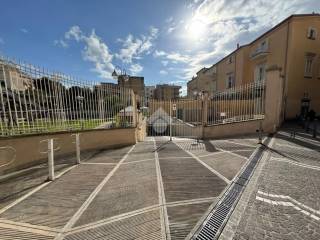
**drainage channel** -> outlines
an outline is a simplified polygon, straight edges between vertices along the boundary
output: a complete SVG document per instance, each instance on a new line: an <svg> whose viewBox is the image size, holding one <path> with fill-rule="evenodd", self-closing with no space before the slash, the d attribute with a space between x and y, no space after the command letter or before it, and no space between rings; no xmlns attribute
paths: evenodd
<svg viewBox="0 0 320 240"><path fill-rule="evenodd" d="M240 198L241 194L250 178L257 164L263 153L265 148L263 145L266 145L270 142L271 137L268 137L262 146L259 147L255 153L250 159L248 164L237 178L236 180L231 183L228 189L218 202L215 207L209 214L203 223L198 230L191 239L198 240L213 240L218 239L226 223L238 201Z"/></svg>

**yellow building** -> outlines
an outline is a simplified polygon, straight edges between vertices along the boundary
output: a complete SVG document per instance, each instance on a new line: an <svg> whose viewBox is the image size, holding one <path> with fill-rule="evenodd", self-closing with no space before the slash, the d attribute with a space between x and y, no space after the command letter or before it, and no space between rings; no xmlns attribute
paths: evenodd
<svg viewBox="0 0 320 240"><path fill-rule="evenodd" d="M265 79L267 69L272 66L277 66L282 69L281 74L284 81L284 90L283 105L284 117L287 119L293 118L300 114L301 108L301 102L304 97L310 98L310 109L314 109L319 115L320 111L320 14L301 14L299 15L292 15L247 45L241 46L212 66L216 72L216 78L212 78L212 82L217 81L217 91L224 90L231 87L255 81L261 81ZM196 91L193 83L194 79L188 83L188 90Z"/></svg>
<svg viewBox="0 0 320 240"><path fill-rule="evenodd" d="M215 65L214 67L208 68L203 68L199 71L198 71L196 76L192 80L188 82L187 93L188 97L193 97L197 96L200 92L205 91L209 93L209 95L213 94L217 89L217 85L216 78L217 78Z"/></svg>

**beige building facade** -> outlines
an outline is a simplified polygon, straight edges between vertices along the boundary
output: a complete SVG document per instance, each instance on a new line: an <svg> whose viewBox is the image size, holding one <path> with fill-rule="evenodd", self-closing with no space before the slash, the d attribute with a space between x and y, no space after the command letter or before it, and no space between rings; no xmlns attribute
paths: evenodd
<svg viewBox="0 0 320 240"><path fill-rule="evenodd" d="M127 79L125 75L121 75L119 76L118 77L118 85L121 87L128 88L132 89L135 94L140 96L144 96L144 91L145 87L144 82L144 77L133 76L129 76Z"/></svg>
<svg viewBox="0 0 320 240"><path fill-rule="evenodd" d="M180 90L181 86L172 85L166 84L162 84L160 85L156 85L156 87L154 91L154 98L158 100L166 100L175 99L179 98L180 94Z"/></svg>
<svg viewBox="0 0 320 240"><path fill-rule="evenodd" d="M228 88L256 81L263 81L266 77L266 70L271 67L276 66L281 69L280 74L283 80L282 116L286 119L292 119L299 115L301 111L301 102L304 97L310 99L310 105L309 109L314 109L319 115L320 111L320 14L302 14L300 15L292 15L247 45L237 47L237 49L212 66L216 72L216 78L211 78L212 83L216 81L217 86L216 90L222 91ZM197 90L192 79L188 84L188 93ZM201 91L201 86L197 89Z"/></svg>

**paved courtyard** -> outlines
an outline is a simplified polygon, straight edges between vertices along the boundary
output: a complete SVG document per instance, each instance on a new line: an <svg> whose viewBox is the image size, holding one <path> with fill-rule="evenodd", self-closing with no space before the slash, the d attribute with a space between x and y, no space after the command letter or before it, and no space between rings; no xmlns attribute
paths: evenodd
<svg viewBox="0 0 320 240"><path fill-rule="evenodd" d="M83 162L79 165L73 165L74 159L70 158L57 161L55 166L58 177L54 182L45 182L46 176L46 165L41 165L24 172L18 177L14 177L0 181L0 239L56 239L78 240L83 239L181 239L190 238L198 226L242 168L257 146L257 139L250 137L243 138L206 141L198 143L190 139L175 139L170 143L166 137L149 138L144 142L131 146L113 150L103 150L83 154ZM308 206L319 207L318 203L312 200L312 192L316 187L317 182L310 182L310 196L306 197ZM267 184L262 186L260 191L269 192ZM275 164L287 164L279 161L271 161Z"/></svg>

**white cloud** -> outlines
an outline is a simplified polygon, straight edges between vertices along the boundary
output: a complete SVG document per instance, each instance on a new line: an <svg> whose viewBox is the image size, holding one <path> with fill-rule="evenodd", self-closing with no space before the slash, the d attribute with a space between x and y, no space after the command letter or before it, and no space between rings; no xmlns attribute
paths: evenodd
<svg viewBox="0 0 320 240"><path fill-rule="evenodd" d="M129 69L132 75L135 75L139 73L143 70L143 67L139 64L132 64Z"/></svg>
<svg viewBox="0 0 320 240"><path fill-rule="evenodd" d="M21 32L26 34L26 33L30 32L25 28L21 28L20 30Z"/></svg>
<svg viewBox="0 0 320 240"><path fill-rule="evenodd" d="M61 39L59 40L54 40L54 44L55 46L59 46L63 48L68 48L68 46L69 46L67 42Z"/></svg>
<svg viewBox="0 0 320 240"><path fill-rule="evenodd" d="M162 51L155 50L153 54L154 57L159 57L167 55L166 54L166 52Z"/></svg>
<svg viewBox="0 0 320 240"><path fill-rule="evenodd" d="M72 26L69 31L65 33L65 38L68 39L73 39L77 41L79 41L84 37L82 32L80 28L81 27L74 25L76 26Z"/></svg>
<svg viewBox="0 0 320 240"><path fill-rule="evenodd" d="M165 70L161 70L158 72L162 75L167 75L169 73Z"/></svg>
<svg viewBox="0 0 320 240"><path fill-rule="evenodd" d="M161 62L164 67L166 67L168 65L169 61L165 60L162 60Z"/></svg>
<svg viewBox="0 0 320 240"><path fill-rule="evenodd" d="M141 35L141 37L135 37L131 34L128 35L126 39L117 39L122 43L122 47L119 52L115 56L123 62L126 63L131 63L135 59L141 59L143 54L150 54L150 51L154 44L154 40L158 37L158 29L154 27L150 27L148 35Z"/></svg>
<svg viewBox="0 0 320 240"><path fill-rule="evenodd" d="M88 61L93 63L95 67L92 70L98 73L100 77L107 79L111 79L111 74L115 66L112 64L113 56L110 52L108 46L104 43L100 37L96 35L95 31L93 29L90 35L87 35L82 32L79 26L72 26L69 31L65 33L65 39L74 40L78 42L83 42L85 45L82 51L83 60Z"/></svg>

